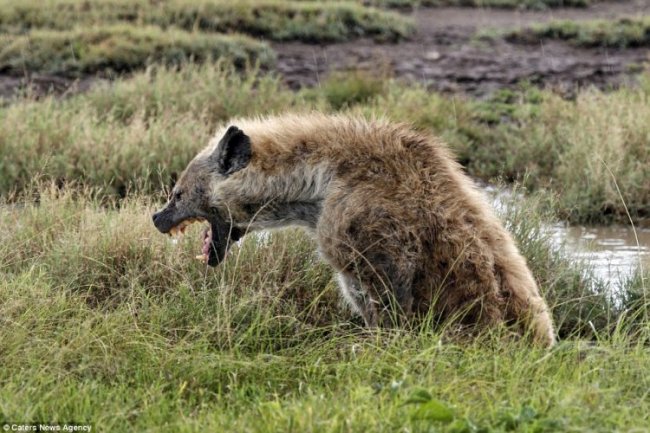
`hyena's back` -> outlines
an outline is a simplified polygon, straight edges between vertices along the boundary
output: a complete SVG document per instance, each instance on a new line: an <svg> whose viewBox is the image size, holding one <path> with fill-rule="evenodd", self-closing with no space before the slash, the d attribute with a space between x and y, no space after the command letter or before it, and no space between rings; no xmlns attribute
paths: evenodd
<svg viewBox="0 0 650 433"><path fill-rule="evenodd" d="M339 153L336 159L333 186L324 201L317 234L322 254L342 275L341 281L346 297L372 326L396 318L425 316L433 308L433 315L443 318L457 316L466 323L491 324L516 321L531 326L535 339L545 344L552 344L554 338L551 318L530 271L512 239L483 197L454 161L443 144L404 127L390 125L379 135L380 128L373 129L369 140L357 144L355 151ZM396 303L401 314L394 316L395 308Z"/></svg>

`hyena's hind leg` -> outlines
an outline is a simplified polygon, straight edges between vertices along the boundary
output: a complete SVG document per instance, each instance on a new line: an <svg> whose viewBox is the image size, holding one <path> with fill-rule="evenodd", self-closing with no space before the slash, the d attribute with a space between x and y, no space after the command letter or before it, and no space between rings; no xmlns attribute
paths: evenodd
<svg viewBox="0 0 650 433"><path fill-rule="evenodd" d="M519 273L510 272L506 272L503 267L499 267L500 274L503 282L503 287L508 294L508 299L506 311L508 317L519 322L532 333L533 340L542 346L551 347L556 342L552 316L549 308L547 304L541 296L532 275L526 268L520 267L525 270Z"/></svg>

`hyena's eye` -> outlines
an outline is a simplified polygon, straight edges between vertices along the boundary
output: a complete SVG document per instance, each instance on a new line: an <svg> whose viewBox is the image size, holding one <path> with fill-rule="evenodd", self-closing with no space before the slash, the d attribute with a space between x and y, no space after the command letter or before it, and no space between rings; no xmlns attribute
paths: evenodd
<svg viewBox="0 0 650 433"><path fill-rule="evenodd" d="M178 201L179 200L180 200L183 194L182 191L176 191L174 194L174 199Z"/></svg>

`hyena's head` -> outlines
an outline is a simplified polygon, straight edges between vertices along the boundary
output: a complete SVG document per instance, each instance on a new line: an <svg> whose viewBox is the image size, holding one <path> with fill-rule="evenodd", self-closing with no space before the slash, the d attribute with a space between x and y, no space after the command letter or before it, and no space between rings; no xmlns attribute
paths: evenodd
<svg viewBox="0 0 650 433"><path fill-rule="evenodd" d="M165 234L173 235L184 232L187 226L194 222L208 221L209 226L203 233L203 244L201 256L196 256L211 266L216 266L223 260L230 245L238 240L244 233L234 225L230 212L214 202L214 190L231 175L246 167L251 159L251 146L249 137L236 127L231 125L213 151L201 153L188 165L171 191L170 197L165 207L153 215L153 223L159 231Z"/></svg>

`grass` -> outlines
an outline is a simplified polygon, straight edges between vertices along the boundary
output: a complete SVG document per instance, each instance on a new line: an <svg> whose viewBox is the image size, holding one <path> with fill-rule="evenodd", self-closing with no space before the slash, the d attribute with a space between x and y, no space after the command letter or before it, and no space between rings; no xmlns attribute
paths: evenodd
<svg viewBox="0 0 650 433"><path fill-rule="evenodd" d="M97 431L128 431L150 429L165 431L390 431L495 432L630 431L649 422L647 325L630 336L625 321L615 327L618 311L611 310L605 327L598 324L596 346L570 338L550 352L530 348L526 343L500 338L497 332L463 344L450 339L440 330L366 332L340 305L329 269L317 259L312 242L300 232L279 232L267 239L247 237L222 266L206 273L192 258L198 245L198 227L176 245L155 231L149 217L156 204L149 197L130 197L117 207L93 197L93 191L35 185L19 204L0 207L0 382L0 423L66 420L93 424ZM505 217L550 299L555 289L575 297L552 302L556 319L567 333L572 334L560 303L568 301L590 306L581 286L595 283L548 245L534 202L517 208L505 206Z"/></svg>
<svg viewBox="0 0 650 433"><path fill-rule="evenodd" d="M600 0L357 0L361 3L371 5L376 7L391 8L439 7L485 7L511 9L533 9L537 10L542 9L562 7L587 7L595 2Z"/></svg>
<svg viewBox="0 0 650 433"><path fill-rule="evenodd" d="M646 82L638 89L625 88L609 93L592 90L582 91L574 101L567 101L549 92L541 93L533 89L532 99L526 99L526 91L517 102L505 105L515 111L508 114L502 113L505 126L497 127L494 138L498 145L489 147L487 152L477 154L487 173L501 165L503 176L519 179L522 172L528 173L526 184L535 189L545 188L557 191L559 198L559 209L565 219L596 223L606 222L612 219L627 223L625 204L630 208L634 221L641 221L650 217L650 209L647 205L650 195L650 169L641 161L647 161L650 156L650 148L647 143L650 130L641 120L647 111L650 88ZM616 183L623 186L619 194Z"/></svg>
<svg viewBox="0 0 650 433"><path fill-rule="evenodd" d="M510 41L538 44L542 40L563 40L577 46L589 48L597 47L624 48L650 47L650 16L621 18L614 20L574 21L554 21L510 32L506 36Z"/></svg>
<svg viewBox="0 0 650 433"><path fill-rule="evenodd" d="M189 65L182 70L152 68L133 77L67 100L58 100L52 97L41 100L23 99L0 111L0 122L3 126L0 136L0 170L2 174L0 190L6 195L11 190L25 189L37 177L65 182L75 182L104 189L109 195L125 193L127 189L136 189L142 192L157 192L161 181L167 182L173 172L180 172L191 158L204 146L218 123L237 115L253 115L276 110L281 106L290 107L295 101L290 91L283 90L276 79L255 73L241 75L228 62L219 62L215 65Z"/></svg>
<svg viewBox="0 0 650 433"><path fill-rule="evenodd" d="M643 120L649 116L650 80L642 77L639 88L625 88L607 93L594 89L585 89L573 100L566 100L550 92L523 85L519 90L503 90L486 101L475 101L432 94L419 87L405 87L392 83L374 97L370 103L357 105L353 109L368 115L386 115L392 119L405 121L442 137L452 148L470 175L488 181L500 178L509 182L520 181L533 191L548 190L557 194L556 208L563 220L586 223L629 222L624 203L628 206L635 222L647 221L650 216L650 166L644 162L650 160L650 126ZM351 81L374 87L371 79L360 81L353 77ZM339 79L340 87L350 87L349 83Z"/></svg>
<svg viewBox="0 0 650 433"><path fill-rule="evenodd" d="M329 75L321 84L318 88L311 90L309 89L302 91L315 101L323 98L332 109L337 110L348 108L361 104L367 104L376 98L377 96L385 93L387 89L388 77L376 76L363 71L351 71L347 72L335 72Z"/></svg>
<svg viewBox="0 0 650 433"><path fill-rule="evenodd" d="M20 98L0 110L0 191L4 195L27 188L35 178L77 183L102 189L109 195L125 195L127 191L149 193L157 191L161 183L167 183L207 141L215 128L232 117L257 115L290 110L299 111L310 110L333 111L338 108L368 116L387 116L441 136L451 146L471 175L486 180L501 178L508 182L523 181L530 190L550 190L558 195L557 210L565 220L584 222L628 222L623 202L627 203L634 222L642 221L650 216L650 194L647 138L650 134L649 115L650 80L646 79L638 89L623 89L608 93L592 90L582 91L573 102L534 88L500 92L488 101L475 101L433 94L418 86L407 86L391 80L384 81L358 73L324 81L323 87L294 93L283 86L275 77L252 71L241 74L224 61L213 65L188 65L181 69L151 68L132 77L65 100Z"/></svg>
<svg viewBox="0 0 650 433"><path fill-rule="evenodd" d="M37 0L6 0L0 11L0 32L21 33L34 28L45 28L57 30L65 30L78 25L94 26L124 22L136 25L153 25L165 28L176 26L187 31L196 31L228 33L237 32L274 40L297 40L314 42L341 41L366 36L382 40L395 40L408 36L413 29L408 19L393 13L363 6L352 2L319 3L314 1L299 2L272 0L241 1L233 2L225 0L168 0L151 3L147 0L104 0L89 2L78 0L49 0L45 2Z"/></svg>
<svg viewBox="0 0 650 433"><path fill-rule="evenodd" d="M96 73L107 75L141 69L149 64L180 65L191 61L198 62L213 61L220 58L226 58L241 68L247 64L258 63L263 66L268 66L274 62L274 53L267 44L239 35L225 35L201 33L191 33L174 29L163 30L158 27L141 27L122 25L104 27L77 28L69 31L35 30L23 35L0 35L0 72L13 74L29 72L47 73L68 76L78 76Z"/></svg>

